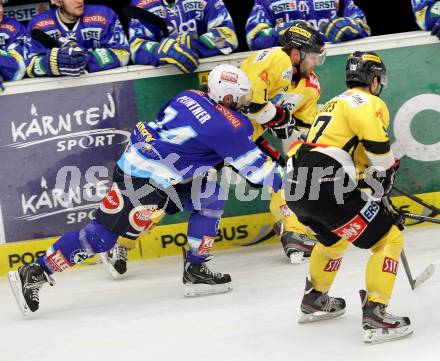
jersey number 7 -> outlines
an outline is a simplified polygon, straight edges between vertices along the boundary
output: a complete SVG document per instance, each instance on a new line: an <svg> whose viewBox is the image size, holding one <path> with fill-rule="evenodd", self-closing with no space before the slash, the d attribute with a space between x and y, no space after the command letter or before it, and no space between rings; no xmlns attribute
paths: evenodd
<svg viewBox="0 0 440 361"><path fill-rule="evenodd" d="M313 143L317 143L318 140L323 133L324 130L328 125L332 117L332 115L320 115L315 121L313 125L313 128L320 126L315 136L311 142Z"/></svg>

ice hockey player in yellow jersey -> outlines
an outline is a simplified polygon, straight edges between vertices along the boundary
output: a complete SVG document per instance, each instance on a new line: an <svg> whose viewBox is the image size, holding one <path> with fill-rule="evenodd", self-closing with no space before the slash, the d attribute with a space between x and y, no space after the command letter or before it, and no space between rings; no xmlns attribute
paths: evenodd
<svg viewBox="0 0 440 361"><path fill-rule="evenodd" d="M248 76L251 81L253 89L253 97L251 107L248 115L253 122L255 130L254 139L264 147L267 143L261 136L266 128L271 135L283 139L290 138L295 128L304 135L312 123L317 112L317 104L320 94L319 81L313 70L314 66L321 65L325 58L324 44L318 32L305 22L299 22L294 26L288 28L282 36L282 47L276 47L258 51L252 54L241 64L241 68ZM270 208L275 220L274 228L279 235L285 252L292 263L299 263L310 254L315 242L312 234L298 221L296 217L287 207L281 191L272 195ZM275 156L280 160L279 154Z"/></svg>
<svg viewBox="0 0 440 361"><path fill-rule="evenodd" d="M346 82L349 89L326 103L317 116L305 142L300 142L291 148L286 168L285 189L287 204L301 222L313 230L318 240L310 258L310 279L306 280L305 294L302 300L300 323L312 322L336 317L345 313L345 299L328 296L328 292L340 267L344 253L350 243L359 248L371 249L372 253L366 266L366 290L360 290L363 315L364 343L375 343L395 340L412 335L409 318L394 316L385 311L392 293L403 243L401 216L389 206L387 195L391 190L397 165L392 152L387 132L389 117L387 105L378 97L387 82L385 65L380 57L372 52L354 52L349 58L346 67ZM371 191L365 192L366 186Z"/></svg>

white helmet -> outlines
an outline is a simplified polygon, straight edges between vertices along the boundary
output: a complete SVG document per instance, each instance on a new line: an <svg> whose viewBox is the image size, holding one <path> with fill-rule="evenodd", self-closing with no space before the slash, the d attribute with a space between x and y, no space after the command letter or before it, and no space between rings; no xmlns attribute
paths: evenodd
<svg viewBox="0 0 440 361"><path fill-rule="evenodd" d="M251 87L250 82L246 74L241 70L235 66L228 64L221 64L212 69L208 77L208 95L214 102L221 102L226 95L232 95L233 101L236 105L236 109L250 102L251 96Z"/></svg>

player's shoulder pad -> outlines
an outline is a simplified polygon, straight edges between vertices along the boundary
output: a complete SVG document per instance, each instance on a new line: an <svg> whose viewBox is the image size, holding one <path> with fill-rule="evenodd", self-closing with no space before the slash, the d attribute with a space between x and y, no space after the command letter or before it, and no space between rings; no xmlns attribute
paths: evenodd
<svg viewBox="0 0 440 361"><path fill-rule="evenodd" d="M43 12L34 16L29 22L28 25L28 29L39 29L43 31L51 28L56 27L56 10L55 8Z"/></svg>
<svg viewBox="0 0 440 361"><path fill-rule="evenodd" d="M138 7L142 9L146 10L150 9L154 7L163 6L161 0L135 0L131 2L131 5Z"/></svg>
<svg viewBox="0 0 440 361"><path fill-rule="evenodd" d="M368 94L359 92L349 89L338 96L338 98L343 100L349 105L353 108L358 108L366 104L371 103L371 100Z"/></svg>
<svg viewBox="0 0 440 361"><path fill-rule="evenodd" d="M305 84L306 88L311 88L315 90L320 94L320 84L317 75L312 71L306 79L306 83Z"/></svg>
<svg viewBox="0 0 440 361"><path fill-rule="evenodd" d="M0 31L8 31L13 34L21 32L24 28L23 24L15 19L11 18L4 17L1 23L0 24Z"/></svg>
<svg viewBox="0 0 440 361"><path fill-rule="evenodd" d="M84 6L83 23L86 24L92 23L95 24L99 24L103 26L108 25L108 21L113 21L115 17L117 17L116 13L110 8L104 5L92 5L86 4Z"/></svg>

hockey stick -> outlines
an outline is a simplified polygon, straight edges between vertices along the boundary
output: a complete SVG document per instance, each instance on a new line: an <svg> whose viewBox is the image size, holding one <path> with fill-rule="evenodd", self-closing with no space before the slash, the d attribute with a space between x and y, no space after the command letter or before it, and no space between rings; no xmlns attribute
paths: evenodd
<svg viewBox="0 0 440 361"><path fill-rule="evenodd" d="M243 243L239 245L241 246L251 246L265 241L271 238L276 235L276 233L271 225L265 225L260 228L258 235L252 240L246 243ZM269 228L271 230L268 232Z"/></svg>
<svg viewBox="0 0 440 361"><path fill-rule="evenodd" d="M54 39L49 35L40 29L34 29L31 31L31 35L32 39L38 42L47 48L51 49L60 47L60 44Z"/></svg>
<svg viewBox="0 0 440 361"><path fill-rule="evenodd" d="M420 198L416 196L411 194L406 191L395 185L393 185L393 189L409 198L415 202L431 210L432 211L436 214L440 214L440 209L433 205L428 203Z"/></svg>
<svg viewBox="0 0 440 361"><path fill-rule="evenodd" d="M167 25L164 19L148 11L132 5L128 5L123 7L122 11L124 15L128 18L138 19L145 22L150 23L158 27L163 32L164 37L168 37L169 33Z"/></svg>
<svg viewBox="0 0 440 361"><path fill-rule="evenodd" d="M401 214L403 217L417 220L429 222L433 223L440 224L440 219L428 216L412 214L413 213L402 212Z"/></svg>
<svg viewBox="0 0 440 361"><path fill-rule="evenodd" d="M434 274L435 270L435 266L431 263L419 276L414 279L411 273L411 272L406 255L403 249L402 250L401 255L401 259L409 282L411 287L413 290L420 285L426 281Z"/></svg>

